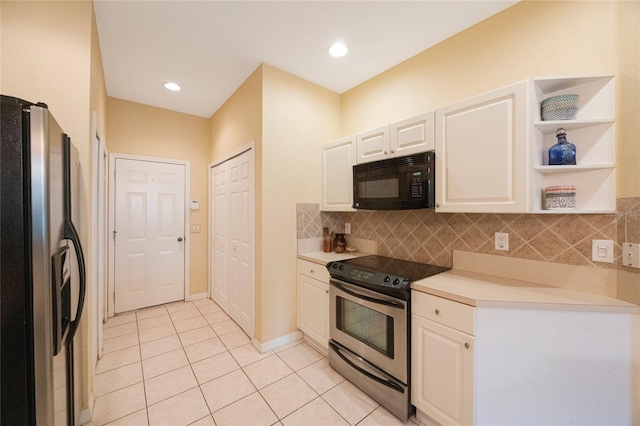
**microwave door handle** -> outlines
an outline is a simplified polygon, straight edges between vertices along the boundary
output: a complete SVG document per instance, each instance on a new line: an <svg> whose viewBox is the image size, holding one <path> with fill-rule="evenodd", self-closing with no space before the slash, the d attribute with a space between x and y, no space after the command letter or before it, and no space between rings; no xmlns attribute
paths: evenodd
<svg viewBox="0 0 640 426"><path fill-rule="evenodd" d="M405 308L404 304L392 301L384 300L379 299L365 295L349 289L337 282L332 280L331 285L348 294L355 297L374 303L388 306L404 310Z"/></svg>
<svg viewBox="0 0 640 426"><path fill-rule="evenodd" d="M330 348L346 363L360 373L373 380L383 385L391 388L399 392L404 393L403 387L397 384L393 381L389 379L385 379L378 376L364 369L357 365L346 356L342 353L341 348L330 344ZM368 364L363 358L357 355L353 354L349 354L350 356L355 358L364 365Z"/></svg>

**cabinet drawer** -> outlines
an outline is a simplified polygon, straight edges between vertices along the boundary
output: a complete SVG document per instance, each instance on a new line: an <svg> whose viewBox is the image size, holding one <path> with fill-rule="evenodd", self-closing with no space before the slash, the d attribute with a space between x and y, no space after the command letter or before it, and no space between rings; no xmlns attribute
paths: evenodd
<svg viewBox="0 0 640 426"><path fill-rule="evenodd" d="M467 305L413 290L412 291L412 313L419 316L474 336L476 335L475 324L475 308Z"/></svg>
<svg viewBox="0 0 640 426"><path fill-rule="evenodd" d="M330 275L325 265L322 265L301 259L297 259L298 273L317 279L328 284L330 280Z"/></svg>

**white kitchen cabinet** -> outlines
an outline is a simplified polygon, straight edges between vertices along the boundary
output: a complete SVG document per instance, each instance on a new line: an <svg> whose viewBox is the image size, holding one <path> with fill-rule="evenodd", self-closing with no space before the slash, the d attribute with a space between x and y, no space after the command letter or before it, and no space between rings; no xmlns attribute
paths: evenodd
<svg viewBox="0 0 640 426"><path fill-rule="evenodd" d="M414 314L412 318L412 403L436 421L444 425L470 425L474 423L473 366L473 336L469 335Z"/></svg>
<svg viewBox="0 0 640 426"><path fill-rule="evenodd" d="M320 210L325 211L353 211L353 172L352 168L356 160L356 137L353 135L321 145L321 203Z"/></svg>
<svg viewBox="0 0 640 426"><path fill-rule="evenodd" d="M534 213L603 213L612 211L616 209L615 187L615 78L611 76L594 76L596 77L537 78L533 80L532 95L533 125L532 161L533 167L533 190L531 196L531 204ZM578 108L574 120L542 121L540 103L551 96L570 94L579 94ZM548 165L548 149L557 142L555 135L558 128L564 128L567 132L567 139L576 145L577 164L568 166ZM545 210L544 187L559 185L576 185L576 209L557 209Z"/></svg>
<svg viewBox="0 0 640 426"><path fill-rule="evenodd" d="M416 418L426 424L438 423L446 425L547 424L579 425L590 424L636 424L640 416L636 405L637 395L633 377L638 377L635 371L639 343L631 336L637 336L639 327L637 314L611 311L594 306L564 305L571 300L569 296L560 302L534 307L534 303L507 303L500 297L484 306L472 306L417 291L412 289L411 374L411 401L417 410ZM477 295L489 290L491 285L483 284ZM462 281L457 291L466 286ZM440 283L434 286L444 290Z"/></svg>
<svg viewBox="0 0 640 426"><path fill-rule="evenodd" d="M365 163L400 156L404 156L432 150L435 146L434 137L434 112L429 112L385 126L357 134L357 164Z"/></svg>
<svg viewBox="0 0 640 426"><path fill-rule="evenodd" d="M358 164L381 160L389 158L390 154L389 129L388 125L364 132L358 133L356 137L356 153L357 157L356 162Z"/></svg>
<svg viewBox="0 0 640 426"><path fill-rule="evenodd" d="M413 312L411 337L412 341L412 382L411 397L413 405L439 423L449 425L469 425L474 423L474 360L475 308L445 299L422 293L412 291Z"/></svg>
<svg viewBox="0 0 640 426"><path fill-rule="evenodd" d="M298 327L304 333L306 337L310 338L323 349L328 352L329 328L329 282L330 276L325 266L300 259L298 259Z"/></svg>
<svg viewBox="0 0 640 426"><path fill-rule="evenodd" d="M434 112L429 112L398 122L394 123L390 125L390 154L393 156L404 156L434 150L435 148Z"/></svg>
<svg viewBox="0 0 640 426"><path fill-rule="evenodd" d="M528 160L529 138L529 81L522 81L436 110L435 138L436 160L436 212L481 212L524 213L529 211L529 165Z"/></svg>

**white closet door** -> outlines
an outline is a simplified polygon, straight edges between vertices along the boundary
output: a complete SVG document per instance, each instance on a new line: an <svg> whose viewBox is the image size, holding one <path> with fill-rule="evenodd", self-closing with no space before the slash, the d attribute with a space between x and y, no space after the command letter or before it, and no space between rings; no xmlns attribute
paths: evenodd
<svg viewBox="0 0 640 426"><path fill-rule="evenodd" d="M252 192L253 178L251 157L248 153L228 161L229 183L229 257L229 308L228 313L233 320L251 336L253 331L254 315L253 252L254 248L253 239L253 196Z"/></svg>
<svg viewBox="0 0 640 426"><path fill-rule="evenodd" d="M210 245L211 249L210 262L211 297L249 336L253 337L255 317L255 283L254 264L255 238L254 223L255 219L254 208L254 155L253 148L210 169L210 200L211 224Z"/></svg>
<svg viewBox="0 0 640 426"><path fill-rule="evenodd" d="M227 259L228 217L227 184L227 168L226 164L222 164L211 169L210 179L211 201L211 226L210 243L211 251L210 255L211 297L223 310L228 311L228 292Z"/></svg>

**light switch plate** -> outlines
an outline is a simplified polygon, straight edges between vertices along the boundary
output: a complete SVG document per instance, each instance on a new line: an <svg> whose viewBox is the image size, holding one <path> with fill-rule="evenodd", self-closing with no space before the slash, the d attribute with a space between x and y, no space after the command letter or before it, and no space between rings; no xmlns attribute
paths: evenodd
<svg viewBox="0 0 640 426"><path fill-rule="evenodd" d="M592 260L594 261L608 263L613 263L613 240L592 240Z"/></svg>
<svg viewBox="0 0 640 426"><path fill-rule="evenodd" d="M198 210L200 208L199 201L200 200L190 200L190 209L193 210Z"/></svg>
<svg viewBox="0 0 640 426"><path fill-rule="evenodd" d="M636 243L627 243L626 241L623 245L623 265L630 267L640 268L640 244Z"/></svg>

